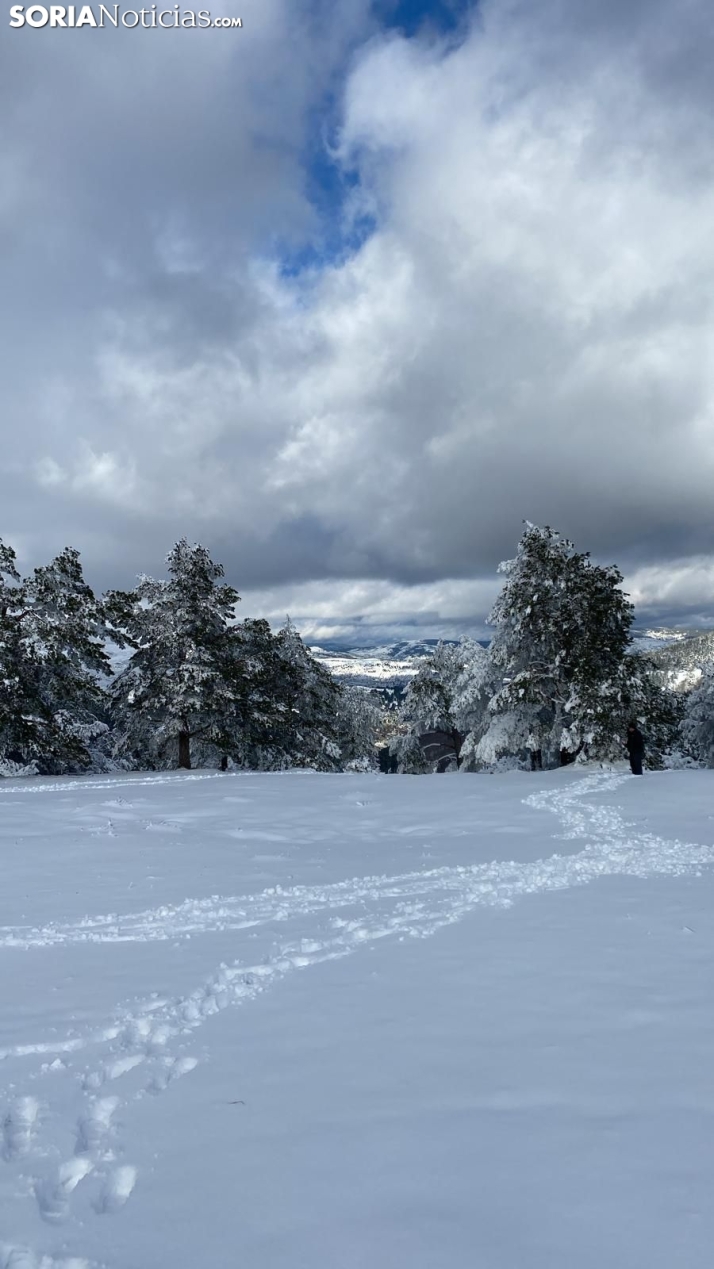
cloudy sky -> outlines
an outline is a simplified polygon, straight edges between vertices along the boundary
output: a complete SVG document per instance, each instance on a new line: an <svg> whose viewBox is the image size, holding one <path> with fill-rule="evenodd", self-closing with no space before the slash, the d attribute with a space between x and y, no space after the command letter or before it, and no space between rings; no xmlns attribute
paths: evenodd
<svg viewBox="0 0 714 1269"><path fill-rule="evenodd" d="M1 44L0 226L2 238L0 530L28 569L69 543L80 549L94 585L127 585L138 571L158 573L171 542L183 535L208 544L244 597L243 612L293 616L311 639L478 632L496 591L496 563L512 553L524 518L558 527L599 559L620 563L642 621L714 622L714 6L706 0L279 0L214 0L212 16L241 15L242 30L10 29L6 18Z"/></svg>

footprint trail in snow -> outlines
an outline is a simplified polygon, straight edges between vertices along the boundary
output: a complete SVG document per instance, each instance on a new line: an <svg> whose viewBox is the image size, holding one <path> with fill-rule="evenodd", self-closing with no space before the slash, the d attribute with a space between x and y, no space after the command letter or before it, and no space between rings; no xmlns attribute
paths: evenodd
<svg viewBox="0 0 714 1269"><path fill-rule="evenodd" d="M120 1212L129 1201L138 1178L135 1167L125 1160L115 1123L122 1105L165 1092L198 1065L198 1059L186 1050L194 1033L223 1008L246 1003L294 971L347 955L384 938L427 937L482 905L507 906L528 895L580 886L609 875L645 876L695 874L714 861L714 848L632 832L616 807L589 803L588 795L610 793L631 777L608 773L582 778L565 787L539 792L526 799L527 805L555 814L561 821L563 838L583 840L583 850L571 855L555 855L532 862L496 862L355 879L321 886L275 887L256 895L194 899L133 914L89 916L73 923L0 928L0 950L49 948L74 943L146 942L275 925L274 952L256 965L240 961L220 964L200 985L175 998L154 996L120 1010L102 1030L55 1039L41 1037L0 1051L0 1057L21 1068L32 1091L5 1101L2 1158L29 1178L31 1194L44 1221L57 1227L68 1220L76 1194L91 1185L90 1209L98 1218ZM52 1109L37 1091L49 1075L76 1083L73 1151L61 1159L43 1143L42 1123ZM88 1269L88 1262L36 1257L24 1247L0 1243L0 1268ZM279 940L276 933L295 919L313 918L308 937ZM52 1064L41 1059L61 1054Z"/></svg>

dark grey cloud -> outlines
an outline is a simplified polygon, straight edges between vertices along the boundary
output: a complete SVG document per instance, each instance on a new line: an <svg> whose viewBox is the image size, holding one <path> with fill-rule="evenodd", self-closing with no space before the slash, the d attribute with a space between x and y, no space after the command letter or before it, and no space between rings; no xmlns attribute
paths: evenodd
<svg viewBox="0 0 714 1269"><path fill-rule="evenodd" d="M126 582L137 569L157 570L170 541L184 533L208 542L263 611L291 610L322 630L326 601L349 626L362 615L388 630L410 622L479 624L493 593L495 564L512 551L523 517L556 525L599 556L620 561L644 612L714 610L710 492L714 473L713 325L714 107L712 9L705 3L485 0L458 46L379 33L366 0L335 6L250 0L241 32L4 31L0 105L10 124L2 140L0 224L5 274L0 334L8 365L3 379L2 531L32 564L69 540L80 548L97 583ZM284 254L333 240L310 202L310 160L322 128L324 142L350 179L351 194L332 209L344 232L368 215L376 227L360 248L286 275Z"/></svg>

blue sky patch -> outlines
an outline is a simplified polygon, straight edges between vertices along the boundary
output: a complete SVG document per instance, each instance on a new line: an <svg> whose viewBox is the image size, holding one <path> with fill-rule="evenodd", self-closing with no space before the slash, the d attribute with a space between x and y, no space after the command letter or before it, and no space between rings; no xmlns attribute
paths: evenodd
<svg viewBox="0 0 714 1269"><path fill-rule="evenodd" d="M446 34L456 31L470 10L475 8L474 0L375 0L373 8L378 19L385 28L399 31L407 37L412 38L425 29L430 29L438 34Z"/></svg>
<svg viewBox="0 0 714 1269"><path fill-rule="evenodd" d="M334 134L339 124L340 88L327 97L314 114L304 158L307 197L316 212L318 227L310 240L297 245L280 244L278 254L282 276L293 277L333 265L358 250L377 227L372 215L357 217L346 226L345 209L347 201L360 182L357 171L347 171L332 158L326 138ZM373 0L372 13L378 27L410 39L425 35L443 37L457 32L476 5L476 0Z"/></svg>

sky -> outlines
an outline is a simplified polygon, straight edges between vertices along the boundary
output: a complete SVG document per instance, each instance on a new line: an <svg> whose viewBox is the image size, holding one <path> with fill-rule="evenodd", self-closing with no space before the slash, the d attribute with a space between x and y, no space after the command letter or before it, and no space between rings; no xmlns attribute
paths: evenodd
<svg viewBox="0 0 714 1269"><path fill-rule="evenodd" d="M0 41L0 236L3 263L0 291L0 535L14 546L25 571L73 544L95 588L128 585L139 571L162 575L167 550L182 535L207 545L242 595L245 615L291 616L309 640L346 642L480 633L498 587L497 563L513 555L524 519L554 526L599 560L621 566L641 624L714 624L714 178L714 9L709 0L398 0L215 0L212 16L242 16L242 29L10 29L7 18Z"/></svg>

